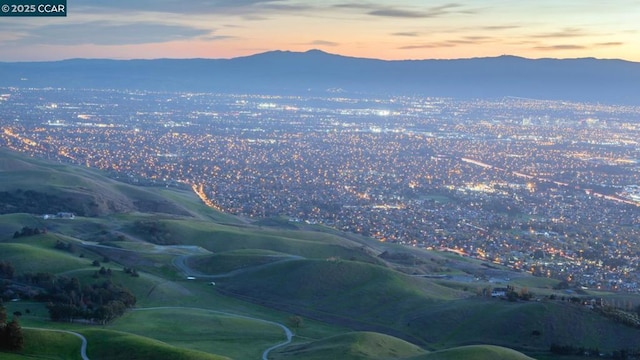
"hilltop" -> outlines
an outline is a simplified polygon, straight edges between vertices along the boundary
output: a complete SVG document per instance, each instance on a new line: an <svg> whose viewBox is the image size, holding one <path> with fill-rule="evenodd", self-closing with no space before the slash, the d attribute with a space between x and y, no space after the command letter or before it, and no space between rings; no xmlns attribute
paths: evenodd
<svg viewBox="0 0 640 360"><path fill-rule="evenodd" d="M50 162L0 150L0 191L19 194L34 190L50 204L73 204L76 210L89 209L92 202L120 204L68 218L45 219L26 202L18 204L1 197L0 204L6 211L0 217L0 260L12 263L16 275L1 284L8 287L0 292L10 313L20 311L28 339L23 358L55 353L72 354L79 346L70 334L50 334L41 329L66 329L87 337L89 358L105 358L116 342L143 360L165 355L182 359L259 358L266 352L269 359L370 358L399 359L498 358L515 360L548 355L551 344L611 352L634 347L640 330L627 326L569 299L568 293L553 288L557 281L511 272L498 266L455 255L393 245L317 225L290 223L282 219L247 219L221 214L200 204L198 197L187 190L136 186L120 183L95 170ZM108 282L129 290L136 298L136 307L105 325L51 322L45 304L37 301L44 288L25 283L25 273L51 274L52 278L75 278L81 286L96 287ZM492 298L486 289L507 284L535 294L529 301ZM24 227L46 229L46 232L16 237L15 233ZM613 294L583 293L581 299L602 297L624 301ZM139 206L139 200L163 206ZM29 339L38 339L38 345L28 344Z"/></svg>
<svg viewBox="0 0 640 360"><path fill-rule="evenodd" d="M603 60L591 58L571 59L529 59L512 56L446 60L417 60L391 61L341 56L317 50L304 52L275 51L230 59L182 59L126 60L75 59L48 62L0 63L0 87L125 89L134 90L241 93L315 94L329 92L368 95L413 95L461 98L501 98L507 96L559 100L601 102L615 104L640 104L634 95L640 90L640 64L621 60Z"/></svg>

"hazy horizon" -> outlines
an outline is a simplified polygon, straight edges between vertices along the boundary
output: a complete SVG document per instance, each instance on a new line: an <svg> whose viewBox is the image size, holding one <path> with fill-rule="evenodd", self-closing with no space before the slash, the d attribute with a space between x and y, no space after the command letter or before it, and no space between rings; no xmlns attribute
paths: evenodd
<svg viewBox="0 0 640 360"><path fill-rule="evenodd" d="M241 55L229 57L174 57L138 58L93 57L72 57L48 60L20 60L10 61L0 60L0 63L54 62L58 61L79 60L112 60L116 61L143 60L226 60L256 56L263 54L282 52L287 53L301 54L315 51L319 51L331 55L350 58L376 60L393 62L408 61L451 60L465 60L494 58L509 57L520 58L530 60L542 60L546 59L555 60L564 60L587 59L624 61L634 63L640 63L640 60L630 60L619 58L602 58L590 56L574 57L529 57L511 54L503 54L491 56L474 56L454 58L425 58L387 59L372 57L347 55L335 52L323 50L318 48L311 48L304 50L292 50L276 49L257 52L245 55Z"/></svg>
<svg viewBox="0 0 640 360"><path fill-rule="evenodd" d="M390 60L453 59L509 55L533 59L544 58L581 58L616 59L639 62L640 48L636 46L640 25L636 22L640 12L640 2L631 0L603 3L589 0L576 3L559 3L548 0L532 3L489 0L480 2L464 1L436 1L428 3L412 0L331 1L322 3L296 0L199 0L186 3L175 0L162 1L107 1L67 0L67 17L4 17L0 27L0 45L3 49L0 62L46 61L76 58L125 59L192 58L222 59L246 56L279 49L300 52L315 48L344 56Z"/></svg>

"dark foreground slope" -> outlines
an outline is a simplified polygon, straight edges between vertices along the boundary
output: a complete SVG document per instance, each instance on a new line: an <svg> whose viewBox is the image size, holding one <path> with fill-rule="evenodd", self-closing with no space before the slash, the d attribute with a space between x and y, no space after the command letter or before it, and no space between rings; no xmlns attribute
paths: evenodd
<svg viewBox="0 0 640 360"><path fill-rule="evenodd" d="M387 61L347 57L312 50L304 53L277 51L231 59L185 59L131 60L127 61L78 59L53 62L25 63L0 63L0 86L28 87L35 88L49 87L75 89L89 88L130 89L165 91L178 91L306 94L330 91L345 91L351 94L369 94L416 95L463 98L500 98L506 96L578 101L592 101L619 104L640 104L636 95L640 89L640 64L621 60L577 59L528 59L511 56L450 60Z"/></svg>
<svg viewBox="0 0 640 360"><path fill-rule="evenodd" d="M80 216L99 216L117 213L139 212L160 213L184 216L195 216L186 207L160 194L160 189L136 187L107 178L102 173L86 168L56 164L16 154L0 148L0 214L17 213L46 214L56 214L60 212L68 212Z"/></svg>

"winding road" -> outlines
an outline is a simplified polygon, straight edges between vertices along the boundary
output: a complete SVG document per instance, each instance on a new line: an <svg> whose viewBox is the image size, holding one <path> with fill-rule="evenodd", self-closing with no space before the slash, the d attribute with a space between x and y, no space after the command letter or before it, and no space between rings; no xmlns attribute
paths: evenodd
<svg viewBox="0 0 640 360"><path fill-rule="evenodd" d="M303 257L294 255L274 256L282 259L273 262L236 270L221 274L204 274L193 269L187 265L187 260L191 255L183 255L174 257L172 263L177 268L186 276L190 277L192 276L207 279L213 279L229 277L245 272L259 270L283 262L290 261L303 260ZM201 310L214 313L257 321L278 326L283 330L286 336L286 340L271 347L265 350L262 355L262 360L268 360L268 355L271 351L289 344L292 340L293 335L292 331L283 324L258 318L230 313L222 311L218 311L198 308L183 308L181 309L190 309ZM180 309L180 307L157 307L155 308L149 308L135 309L138 310L163 309Z"/></svg>
<svg viewBox="0 0 640 360"><path fill-rule="evenodd" d="M43 331L56 332L65 333L73 335L81 339L82 343L80 351L80 354L83 360L89 360L89 357L88 357L86 352L87 348L87 342L86 338L82 335L76 332L71 331L54 329L40 328L28 327L24 327L24 329Z"/></svg>
<svg viewBox="0 0 640 360"><path fill-rule="evenodd" d="M223 311L219 311L201 308L189 307L151 307L147 308L137 308L132 311L142 311L165 310L178 310L182 309L203 311L205 312L227 316L251 320L273 325L280 327L284 331L286 338L286 340L271 347L265 350L262 355L262 360L268 360L268 356L271 351L278 348L289 344L292 340L293 336L293 332L283 324L276 322L262 319Z"/></svg>

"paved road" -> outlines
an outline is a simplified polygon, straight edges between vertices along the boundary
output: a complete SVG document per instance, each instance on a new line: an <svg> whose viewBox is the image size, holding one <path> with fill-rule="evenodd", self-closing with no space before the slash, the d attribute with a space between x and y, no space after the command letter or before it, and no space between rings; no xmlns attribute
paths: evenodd
<svg viewBox="0 0 640 360"><path fill-rule="evenodd" d="M54 329L39 328L29 327L24 327L24 329L43 331L57 332L70 334L75 336L81 339L82 343L80 351L80 354L83 360L89 360L89 357L88 357L86 352L87 348L87 342L86 338L82 335L78 333L70 331Z"/></svg>
<svg viewBox="0 0 640 360"><path fill-rule="evenodd" d="M268 360L268 356L271 351L278 348L289 344L292 340L293 332L283 324L272 321L262 319L223 311L219 311L207 309L191 307L152 307L148 308L136 308L132 310L135 311L163 310L180 309L196 310L238 318L247 319L273 325L280 327L285 332L286 340L271 347L265 350L262 355L262 360Z"/></svg>

